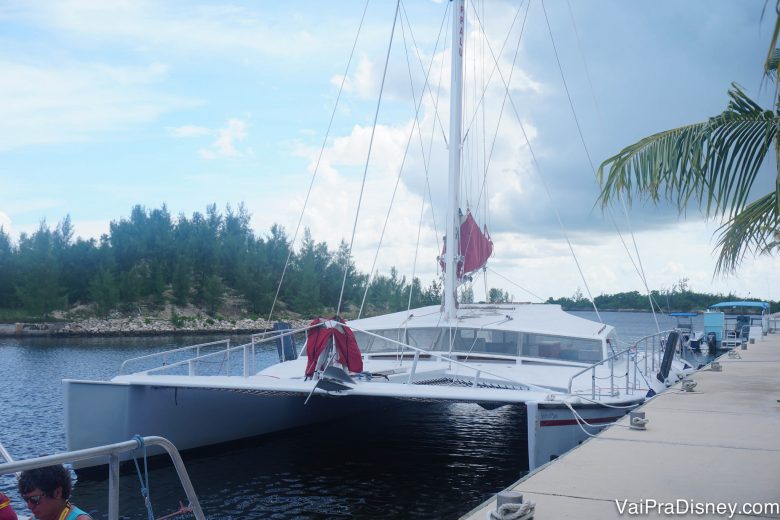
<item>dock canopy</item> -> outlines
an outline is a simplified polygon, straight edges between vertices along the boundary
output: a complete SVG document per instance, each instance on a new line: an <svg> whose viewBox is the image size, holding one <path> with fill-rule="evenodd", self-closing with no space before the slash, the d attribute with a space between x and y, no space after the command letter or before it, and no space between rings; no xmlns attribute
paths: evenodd
<svg viewBox="0 0 780 520"><path fill-rule="evenodd" d="M735 301L733 302L723 302L712 305L710 309L722 308L741 307L758 307L768 311L770 306L768 302L752 301Z"/></svg>

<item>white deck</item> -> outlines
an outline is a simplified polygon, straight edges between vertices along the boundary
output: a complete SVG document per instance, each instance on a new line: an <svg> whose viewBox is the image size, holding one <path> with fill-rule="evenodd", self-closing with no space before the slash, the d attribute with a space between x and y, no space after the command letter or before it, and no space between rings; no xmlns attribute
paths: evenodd
<svg viewBox="0 0 780 520"><path fill-rule="evenodd" d="M437 305L352 321L348 323L358 329L387 329L433 327L459 327L482 328L511 331L520 331L537 334L561 335L590 339L606 338L613 327L572 315L563 311L559 305L547 304L518 303L514 304L477 304L473 305L463 304L458 310L457 321L452 323L443 321L441 317L441 307Z"/></svg>

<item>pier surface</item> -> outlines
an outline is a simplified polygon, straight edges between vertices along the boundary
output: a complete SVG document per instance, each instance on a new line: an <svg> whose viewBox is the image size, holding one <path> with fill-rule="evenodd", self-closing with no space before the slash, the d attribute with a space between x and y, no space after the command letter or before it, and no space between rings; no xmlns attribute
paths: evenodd
<svg viewBox="0 0 780 520"><path fill-rule="evenodd" d="M731 358L725 354L718 359L722 366L721 373L704 368L690 377L698 383L694 392L681 392L679 384L640 407L649 421L645 431L629 429L627 417L508 488L536 502L535 520L634 518L699 518L780 519L780 392L780 334L771 334L745 349L736 351L741 358ZM484 520L496 506L495 497L465 515L460 520ZM737 510L711 514L692 514L693 508L697 504L733 505ZM672 503L676 511L654 509L637 514L628 514L632 503L646 507ZM754 510L753 504L761 505L761 512ZM623 515L617 504L626 505Z"/></svg>

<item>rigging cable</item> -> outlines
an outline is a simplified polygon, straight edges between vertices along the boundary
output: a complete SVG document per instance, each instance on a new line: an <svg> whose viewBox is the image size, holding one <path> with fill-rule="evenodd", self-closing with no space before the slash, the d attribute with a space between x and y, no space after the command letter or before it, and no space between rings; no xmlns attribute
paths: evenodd
<svg viewBox="0 0 780 520"><path fill-rule="evenodd" d="M368 149L355 216L352 233L350 241L348 258L351 257L362 202L363 192L365 187L367 175L376 129L377 121L386 79L388 66L395 30L396 23L399 17L400 0L397 0L395 13L382 77L379 94L377 102ZM349 270L349 262L345 268L336 314L338 316L340 312L341 308L346 281Z"/></svg>
<svg viewBox="0 0 780 520"><path fill-rule="evenodd" d="M407 305L407 312L411 309L414 286L414 281L416 273L416 266L418 258L420 239L425 211L425 192L421 200L420 214L418 225L415 252L412 268L412 274ZM425 146L422 135L422 129L418 133L425 172L426 185L428 188L428 193L430 196L429 181L429 170L432 152L433 137L436 129L432 129L428 156L425 155ZM414 38L413 31L404 6L403 14L406 18L413 44L420 64L422 65L422 61L419 55L419 49ZM441 84L441 69L437 89L437 96L433 99L434 103L434 113L438 115L438 103ZM436 233L435 214L433 210L433 205L431 199L431 210L438 251L438 233ZM449 17L449 7L447 7L442 22L442 27L448 27L447 21ZM431 67L435 58L436 52L440 38L437 36L437 42L432 54ZM437 263L437 272L438 270L438 261Z"/></svg>
<svg viewBox="0 0 780 520"><path fill-rule="evenodd" d="M564 76L557 49L555 43L546 9L544 0L542 0L541 4L556 60L568 100L573 112L574 121L588 160L592 170L595 172L593 165L592 159L585 143L579 120L573 108L573 104L568 86ZM598 311L596 304L584 275L581 270L576 256L572 247L572 253L577 264L578 269L580 269L582 279L592 303L594 309L601 322L603 323Z"/></svg>
<svg viewBox="0 0 780 520"><path fill-rule="evenodd" d="M653 299L642 263L638 247L624 199L620 196L619 198L624 211L626 220L632 240L635 253L637 257L638 267L631 254L613 215L611 207L607 211L628 256L646 290L651 309L658 333L660 330L660 326L655 311ZM604 127L600 108L595 91L581 42L570 1L567 0L568 11L574 32L580 56L583 63L587 80L600 126ZM597 173L594 171L594 178Z"/></svg>
<svg viewBox="0 0 780 520"><path fill-rule="evenodd" d="M509 89L508 85L511 84L512 77L515 69L514 66L518 57L520 44L524 32L525 24L527 20L528 11L530 7L530 0L527 5L526 12L523 20L518 38L514 56L512 61L512 65L505 90L502 102L498 120L496 124L496 129L493 138L489 155L487 157L487 163L485 167L485 174L480 194L477 199L478 203L477 209L483 199L482 195L486 189L487 175L487 171L490 165L498 138L499 129L507 99L509 95ZM519 13L519 7L515 17L515 21ZM503 51L499 51L499 57ZM514 25L514 20L510 31ZM495 66L498 67L497 61Z"/></svg>
<svg viewBox="0 0 780 520"><path fill-rule="evenodd" d="M487 188L487 174L498 139L498 134L508 93L508 87L506 87L504 96L496 125L496 129L493 137L489 154L485 151L485 158L484 169L480 191L476 199L477 203L474 213L478 213L483 200L487 199L485 192ZM520 30L510 72L509 79L510 84L514 69L514 65L519 54L520 43L523 35L530 2L528 2L525 15ZM522 3L517 9L501 48L499 52L499 57L503 52L509 40L510 35L522 8ZM487 84L484 84L480 100L476 105L472 123L475 119L479 109L481 106L484 115L484 97L487 90ZM497 59L488 79L488 85L498 65ZM487 281L485 276L485 299L488 300ZM487 204L485 204L485 212L487 216ZM469 242L466 243L466 250L469 246ZM468 130L465 137L469 136ZM480 22L479 27L483 28ZM469 235L470 242L472 235ZM481 31L483 35L485 31ZM486 40L484 37L482 41Z"/></svg>
<svg viewBox="0 0 780 520"><path fill-rule="evenodd" d="M596 306L586 279L580 265L557 207L553 203L552 207L557 220L575 262L577 268L590 297L592 305L600 323L604 323ZM534 164L540 175L540 179L549 199L552 201L552 196L542 172L541 168L531 145L530 140L520 117L512 96L509 94L509 100L529 149ZM504 78L499 68L498 71L499 75L507 90L509 89L508 84ZM497 63L496 57L488 40L487 45L491 53L493 60ZM477 17L480 15L474 13Z"/></svg>
<svg viewBox="0 0 780 520"><path fill-rule="evenodd" d="M406 37L404 28L403 17L401 17L401 30L404 41L404 47L406 55L407 65L413 102L416 106L414 122L411 127L405 150L398 173L388 208L376 251L374 257L365 290L363 296L357 318L361 317L376 264L390 217L390 213L392 209L399 184L408 153L415 133L416 128L419 134L421 131L419 120L419 114L423 99L422 93L418 104L414 90L414 86L406 41ZM433 65L433 60L432 58L425 80L426 85ZM410 288L410 300L414 279L414 274ZM419 230L418 232L418 245L419 243ZM438 47L439 39L436 45Z"/></svg>
<svg viewBox="0 0 780 520"><path fill-rule="evenodd" d="M490 272L512 284L536 298L542 303L544 303L544 299L536 294L513 281L497 272L490 267Z"/></svg>
<svg viewBox="0 0 780 520"><path fill-rule="evenodd" d="M370 0L366 1L359 25L341 83L319 154L312 176L291 244L279 282L276 291L267 322L270 324L274 309L278 299L282 285L293 251L293 246L299 232L300 228L318 171L337 110L357 44L363 25ZM346 270L349 270L349 257L346 258Z"/></svg>
<svg viewBox="0 0 780 520"><path fill-rule="evenodd" d="M621 196L621 203L623 207L639 265L639 268L634 261L633 256L629 250L610 208L608 212L611 220L631 262L645 287L657 330L660 333L660 326L653 305L652 298L643 267L641 262L641 258L625 204ZM572 113L583 148L585 152L594 177L596 177L596 170L591 155L587 146L565 78L545 6L544 0L542 0L542 6L557 64ZM597 113L601 121L599 106L596 100L595 93L580 41L570 2L567 1L568 10L582 61L586 72L586 76Z"/></svg>

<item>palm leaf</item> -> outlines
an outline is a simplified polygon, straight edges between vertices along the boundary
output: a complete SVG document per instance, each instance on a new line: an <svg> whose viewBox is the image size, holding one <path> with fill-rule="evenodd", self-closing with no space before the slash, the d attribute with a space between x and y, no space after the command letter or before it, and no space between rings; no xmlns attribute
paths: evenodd
<svg viewBox="0 0 780 520"><path fill-rule="evenodd" d="M622 195L630 202L634 196L646 197L657 203L662 197L676 204L683 213L691 201L695 201L707 217L723 217L727 222L721 227L718 247L722 249L715 272L733 271L748 251L763 253L777 248L770 239L778 229L777 216L780 212L780 174L775 191L751 203L753 186L770 149L774 148L776 156L780 157L780 115L762 108L745 94L739 85L733 84L728 94L731 100L724 112L706 121L654 134L628 146L602 163L597 173L602 189L598 200L604 206ZM770 210L766 204L775 204Z"/></svg>
<svg viewBox="0 0 780 520"><path fill-rule="evenodd" d="M741 262L746 254L750 253L755 255L770 254L780 249L780 218L778 192L775 191L764 196L746 206L744 210L729 220L719 228L720 235L717 246L721 251L716 268L716 272L732 272Z"/></svg>
<svg viewBox="0 0 780 520"><path fill-rule="evenodd" d="M636 195L645 196L656 202L663 196L684 211L691 199L695 200L708 216L723 215L731 218L747 204L755 179L780 129L780 117L770 111L764 110L744 93L735 83L729 93L731 101L723 113L706 121L654 134L628 146L602 163L597 173L602 189L599 200L605 206L620 195L625 195L629 201Z"/></svg>

